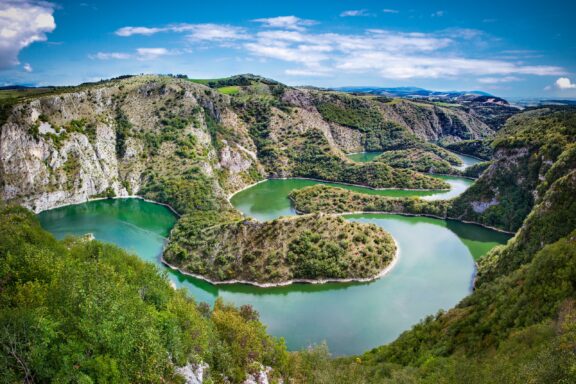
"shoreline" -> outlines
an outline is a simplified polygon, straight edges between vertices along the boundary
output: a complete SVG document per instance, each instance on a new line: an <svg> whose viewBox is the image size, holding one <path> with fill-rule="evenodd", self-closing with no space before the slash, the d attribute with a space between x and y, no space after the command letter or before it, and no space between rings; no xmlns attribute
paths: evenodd
<svg viewBox="0 0 576 384"><path fill-rule="evenodd" d="M179 218L183 216L175 210L171 205L148 199L145 198L139 195L128 195L126 196L103 197L93 198L89 198L85 201L65 204L58 205L47 209L43 209L38 211L33 211L36 215L40 213L52 210L69 206L79 205L95 201L105 200L122 199L137 199L142 200L146 202L155 204L167 207L169 210Z"/></svg>
<svg viewBox="0 0 576 384"><path fill-rule="evenodd" d="M400 256L400 246L394 237L390 234L389 234L395 244L396 250L390 263L376 275L372 277L362 278L338 278L316 279L296 279L275 283L261 283L253 281L236 279L219 281L220 280L213 280L204 276L186 271L176 266L171 264L164 259L162 254L160 258L160 262L167 267L184 275L192 277L209 283L215 286L222 285L227 285L240 284L254 286L260 288L269 288L289 286L295 284L314 284L314 285L330 283L367 283L372 282L381 278L388 274L396 266Z"/></svg>
<svg viewBox="0 0 576 384"><path fill-rule="evenodd" d="M275 177L271 178L267 178L246 186L239 190L230 194L227 198L229 202L233 196L245 190L264 182L272 180L288 180L292 179L307 180L314 181L327 184L338 184L356 187L369 189L379 191L379 190L404 191L414 191L431 192L435 191L442 192L451 191L451 188L445 189L421 189L399 188L377 188L358 184L346 183L347 182L329 181L320 179L303 177ZM446 176L459 177L461 176L452 175L436 174L440 176ZM431 177L434 177L429 174L423 174Z"/></svg>
<svg viewBox="0 0 576 384"><path fill-rule="evenodd" d="M331 215L345 216L348 215L371 214L398 215L404 216L419 217L428 217L446 221L449 220L478 226L498 232L507 234L515 236L516 232L509 231L494 227L471 221L463 220L455 218L447 217L442 217L437 215L420 213L420 214L404 212L386 211L352 211L332 213L325 212L321 211L315 212L304 212L294 208L295 212L299 215L306 215L319 213ZM294 201L291 199L292 203Z"/></svg>
<svg viewBox="0 0 576 384"><path fill-rule="evenodd" d="M480 161L481 162L486 162L491 160L489 160L483 159L476 156L471 155L459 152L443 147L440 147L448 151L458 155L470 157Z"/></svg>

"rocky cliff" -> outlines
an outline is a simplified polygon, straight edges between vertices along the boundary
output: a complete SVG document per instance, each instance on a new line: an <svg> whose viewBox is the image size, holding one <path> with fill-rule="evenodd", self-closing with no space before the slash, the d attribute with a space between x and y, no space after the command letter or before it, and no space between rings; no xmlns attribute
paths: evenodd
<svg viewBox="0 0 576 384"><path fill-rule="evenodd" d="M239 76L240 93L232 97L201 84L165 76L138 76L66 88L56 88L42 95L22 98L11 106L2 105L3 115L0 136L0 192L4 200L23 204L36 212L62 205L82 202L95 197L143 194L166 201L153 187L173 179L182 179L182 171L186 170L207 179L218 199L264 177L306 176L346 181L350 174L359 175L359 180L373 180L376 174L386 175L384 182L374 182L374 187L439 188L438 181L407 170L397 171L385 163L370 167L356 166L352 169L343 153L374 149L405 147L416 140L479 138L491 134L491 130L473 116L448 108L400 100L385 102L372 98L290 88L276 82ZM325 149L310 152L312 160L324 169L311 169L301 164L299 151L317 148L320 144ZM352 107L357 107L352 119L346 115ZM310 132L321 132L321 140Z"/></svg>
<svg viewBox="0 0 576 384"><path fill-rule="evenodd" d="M554 109L544 108L521 113L511 118L493 140L494 155L493 160L474 185L455 200L449 215L455 217L501 228L515 232L536 204L541 201L546 192L555 181L576 169L575 155L576 127L576 114L574 110L560 108Z"/></svg>
<svg viewBox="0 0 576 384"><path fill-rule="evenodd" d="M146 76L107 83L101 86L80 87L74 90L24 101L14 106L2 128L0 136L1 192L4 200L20 203L37 212L60 205L82 202L97 196L125 196L138 194L146 180L144 173L152 170L162 175L173 174L193 165L209 176L226 173L226 178L221 187L227 190L239 189L252 182L260 175L256 159L254 144L246 133L246 128L233 112L226 108L226 97L194 83L167 78ZM218 151L214 148L206 116L221 120L238 140L234 141L222 140ZM247 174L253 166L254 172Z"/></svg>

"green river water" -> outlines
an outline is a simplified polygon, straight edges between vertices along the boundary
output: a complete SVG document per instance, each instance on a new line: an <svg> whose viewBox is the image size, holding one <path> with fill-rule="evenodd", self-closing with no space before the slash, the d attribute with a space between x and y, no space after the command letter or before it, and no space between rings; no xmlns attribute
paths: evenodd
<svg viewBox="0 0 576 384"><path fill-rule="evenodd" d="M469 293L475 269L474 260L496 245L505 243L510 236L474 225L429 218L374 214L349 215L346 219L374 223L389 231L399 244L400 250L398 262L388 275L371 283L310 285L302 284L266 289L243 285L215 286L170 270L161 265L159 258L167 236L177 218L166 207L136 199L113 199L96 201L49 210L38 215L42 226L60 239L68 235L80 235L90 232L99 240L115 243L167 271L171 280L179 287L184 287L199 301L213 303L217 296L236 304L251 304L256 308L271 334L285 337L289 349L301 349L312 343L326 341L334 355L356 354L393 340L401 333L428 315L453 306ZM289 179L285 180L270 180L256 185L233 196L231 202L241 211L260 220L266 220L293 213L287 196L290 190L317 183L309 180ZM407 191L379 191L360 189L369 193L382 193L394 196L415 194ZM468 186L469 180L459 179L462 184Z"/></svg>

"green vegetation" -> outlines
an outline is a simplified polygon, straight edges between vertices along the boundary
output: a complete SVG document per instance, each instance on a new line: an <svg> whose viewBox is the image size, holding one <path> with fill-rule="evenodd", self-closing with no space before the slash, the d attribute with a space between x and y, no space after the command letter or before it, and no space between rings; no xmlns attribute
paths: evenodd
<svg viewBox="0 0 576 384"><path fill-rule="evenodd" d="M458 142L446 144L444 147L455 152L456 152L476 157L485 160L490 160L493 155L493 151L490 140L464 140Z"/></svg>
<svg viewBox="0 0 576 384"><path fill-rule="evenodd" d="M318 100L316 106L322 117L328 121L334 122L342 125L361 130L365 132L376 130L384 127L385 123L384 119L371 100L365 97L355 97L342 94L332 94L325 100Z"/></svg>
<svg viewBox="0 0 576 384"><path fill-rule="evenodd" d="M515 238L507 248L498 248L492 251L479 265L478 280L478 286L499 276L504 275L531 261L534 255L542 246L556 241L562 237L568 235L576 226L576 201L574 191L576 191L576 168L573 164L572 171L567 175L560 178L554 182L546 192L541 200L527 217Z"/></svg>
<svg viewBox="0 0 576 384"><path fill-rule="evenodd" d="M551 109L545 108L521 113L509 119L506 125L501 129L493 140L495 156L492 165L476 182L473 186L456 199L450 212L450 216L472 221L513 231L518 229L534 206L554 181L573 169L576 157L573 143L576 142L576 109L566 108Z"/></svg>
<svg viewBox="0 0 576 384"><path fill-rule="evenodd" d="M408 149L385 151L373 161L383 162L395 168L404 168L426 173L449 174L459 174L460 172L453 167L451 163L433 152L422 147L416 147Z"/></svg>
<svg viewBox="0 0 576 384"><path fill-rule="evenodd" d="M427 201L419 198L391 198L383 196L363 194L335 187L324 185L316 185L291 192L290 197L297 211L303 213L323 212L328 213L363 212L381 212L402 213L424 215L428 215L436 217L446 218L448 208L451 202L444 200Z"/></svg>
<svg viewBox="0 0 576 384"><path fill-rule="evenodd" d="M116 113L116 153L119 158L121 158L124 156L126 149L126 140L128 139L130 132L132 128L132 125L123 111L119 108L117 108Z"/></svg>
<svg viewBox="0 0 576 384"><path fill-rule="evenodd" d="M165 275L159 274L156 268L114 246L83 239L70 239L60 242L41 229L35 217L25 209L1 206L0 211L0 315L0 368L2 382L151 383L183 383L182 379L175 374L175 367L204 362L210 366L203 379L213 383L241 382L262 364L273 367L272 376L277 377L288 372L290 358L282 341L268 336L255 311L248 306L237 309L217 301L212 311L207 305L196 303L183 292L172 289Z"/></svg>
<svg viewBox="0 0 576 384"><path fill-rule="evenodd" d="M77 178L78 178L80 171L80 165L77 154L69 154L68 158L64 164L63 164L62 168L66 176L66 186L68 190L72 189Z"/></svg>
<svg viewBox="0 0 576 384"><path fill-rule="evenodd" d="M468 177L477 178L487 169L489 168L492 163L491 161L486 161L484 162L480 162L468 167L463 171L463 175Z"/></svg>
<svg viewBox="0 0 576 384"><path fill-rule="evenodd" d="M291 148L289 154L294 165L293 172L294 176L306 177L329 181L342 182L367 186L375 188L399 188L422 189L448 189L449 185L443 181L408 170L400 169L395 169L385 164L376 162L364 163L355 163L339 157L331 153L329 144L323 134L318 130L309 130L303 136L303 141Z"/></svg>
<svg viewBox="0 0 576 384"><path fill-rule="evenodd" d="M394 258L395 248L393 240L386 232L377 226L350 222L338 217L327 215L311 215L276 220L269 222L241 221L214 225L208 220L204 226L176 226L171 236L180 240L168 245L164 255L166 261L187 271L218 281L239 279L261 283L280 283L295 279L370 278L376 276Z"/></svg>
<svg viewBox="0 0 576 384"><path fill-rule="evenodd" d="M238 86L223 86L225 87L221 87L217 88L220 93L228 95L237 95L240 91L240 87Z"/></svg>

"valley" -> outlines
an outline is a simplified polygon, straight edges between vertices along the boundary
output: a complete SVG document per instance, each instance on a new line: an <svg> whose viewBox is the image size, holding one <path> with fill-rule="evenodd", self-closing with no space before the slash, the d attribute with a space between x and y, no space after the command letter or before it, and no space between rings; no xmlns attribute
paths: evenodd
<svg viewBox="0 0 576 384"><path fill-rule="evenodd" d="M3 218L0 236L13 248L0 248L9 295L0 296L13 309L6 321L15 321L28 293L19 284L30 284L42 270L32 266L36 256L48 279L63 279L67 271L94 270L110 276L130 299L150 311L150 324L162 324L162 316L195 317L173 326L186 344L157 344L160 355L171 349L182 354L173 366L207 362L216 381L258 372L253 363L271 367L276 378L321 374L301 361L314 357L324 366L322 373L343 378L340 382L381 382L390 371L416 378L429 376L426 360L439 361L431 369L448 376L449 364L479 365L477 351L499 349L497 340L512 343L516 331L538 326L548 330L570 314L573 289L562 284L572 274L566 252L546 256L552 247L569 250L574 226L574 111L564 107L518 111L502 125L494 123L502 105L480 98L484 114L468 112L457 106L407 99L293 87L250 74L204 81L144 74L62 89L42 90L41 96L27 93L4 102L0 143L0 168ZM520 289L522 280L547 283L548 291L520 291L513 309L501 301L501 292ZM562 278L552 280L537 273L552 259ZM525 309L545 297L552 303L528 316ZM557 333L539 344L555 353ZM489 331L477 329L477 317L496 325ZM44 309L40 291L26 301ZM236 336L253 343L247 356ZM42 292L58 295L51 280ZM179 312L177 302L186 303L187 314ZM38 225L26 209L38 213ZM28 247L40 247L41 251L28 253ZM143 264L124 250L153 265ZM81 237L91 232L96 241ZM41 227L63 241L55 241ZM524 323L511 324L516 315ZM329 357L323 341L336 357ZM191 331L199 339L186 339Z"/></svg>

